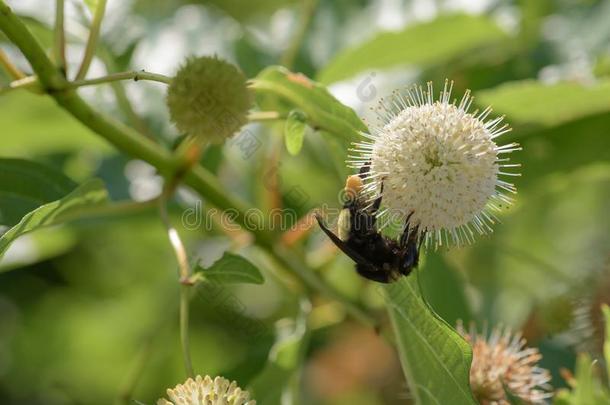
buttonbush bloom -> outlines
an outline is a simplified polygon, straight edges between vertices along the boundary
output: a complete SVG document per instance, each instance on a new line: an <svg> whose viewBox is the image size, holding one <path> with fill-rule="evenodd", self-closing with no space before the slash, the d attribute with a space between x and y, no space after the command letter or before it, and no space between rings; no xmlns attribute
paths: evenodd
<svg viewBox="0 0 610 405"><path fill-rule="evenodd" d="M170 83L166 100L169 110L171 119L181 132L209 142L220 143L231 136L247 123L247 114L253 102L253 97L246 84L246 78L235 66L216 57L191 57L186 60Z"/></svg>
<svg viewBox="0 0 610 405"><path fill-rule="evenodd" d="M493 231L491 225L498 219L492 214L513 201L505 193L516 193L515 186L499 177L518 174L505 172L503 168L518 167L518 164L510 164L504 154L520 149L515 143L499 146L495 143L496 138L510 130L508 125L502 123L503 117L488 119L492 109L488 107L482 111L469 112L473 99L468 90L459 102L450 100L452 83L446 82L438 100L434 100L432 83L428 83L427 90L415 86L404 93L395 92L389 100L382 100L377 110L381 125L372 129L372 134L363 134L367 139L356 144L350 162L357 170L369 165L364 191L370 194L372 200L382 194L384 208L379 215L390 221L399 220L403 225L409 216L409 226L419 232L419 238L425 240L426 246L471 243L476 235Z"/></svg>
<svg viewBox="0 0 610 405"><path fill-rule="evenodd" d="M231 382L222 377L217 377L213 380L208 376L202 377L198 375L195 379L189 378L184 384L180 384L173 388L167 390L167 394L169 401L165 399L159 399L156 405L255 405L256 401L249 399L249 393L240 389L235 381Z"/></svg>
<svg viewBox="0 0 610 405"><path fill-rule="evenodd" d="M495 328L488 338L485 333L479 335L472 326L469 332L465 331L461 324L458 324L458 331L473 348L473 358L470 371L470 384L474 395L479 402L484 405L511 405L506 390L512 395L529 404L544 404L546 399L551 397L549 382L551 378L548 371L537 366L538 362L542 357L537 349L525 347L526 342L519 333L513 335L509 329Z"/></svg>

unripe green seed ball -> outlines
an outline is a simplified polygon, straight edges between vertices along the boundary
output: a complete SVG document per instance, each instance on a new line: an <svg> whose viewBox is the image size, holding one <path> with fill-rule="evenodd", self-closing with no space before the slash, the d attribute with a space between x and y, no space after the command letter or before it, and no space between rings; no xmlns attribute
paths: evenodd
<svg viewBox="0 0 610 405"><path fill-rule="evenodd" d="M216 57L209 57L191 57L182 65L169 86L166 101L168 106L171 119L180 132L214 143L220 143L231 136L247 123L247 114L252 104L252 95L246 85L246 77L233 65Z"/></svg>

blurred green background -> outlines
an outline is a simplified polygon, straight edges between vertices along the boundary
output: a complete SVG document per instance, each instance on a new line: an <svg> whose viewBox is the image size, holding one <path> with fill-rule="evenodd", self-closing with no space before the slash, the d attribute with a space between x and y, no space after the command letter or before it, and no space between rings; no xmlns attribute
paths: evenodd
<svg viewBox="0 0 610 405"><path fill-rule="evenodd" d="M543 352L542 365L552 370L554 387L566 385L558 371L573 368L578 351L600 358L603 330L599 306L610 298L610 1L579 0L533 1L352 0L282 1L215 0L211 1L110 0L102 31L102 45L88 76L134 69L172 75L187 54L215 54L238 65L251 78L269 65L290 61L291 68L325 84L336 97L371 122L377 99L411 83L455 81L455 95L472 88L478 108L490 105L515 129L501 140L519 142L524 149L511 157L522 165L516 204L503 215L493 234L471 246L427 253L423 265L422 286L431 305L450 325L460 319L490 326L502 324L518 330ZM28 234L15 242L0 263L0 397L2 404L119 404L121 394L135 384L134 398L150 405L170 387L184 379L177 318L178 291L175 260L162 225L155 211L87 221ZM409 404L409 396L394 349L372 331L348 320L338 304L316 297L305 338L293 320L302 302L278 281L277 271L262 252L217 225L182 231L193 256L209 264L231 247L258 264L268 280L263 285L226 288L216 295L202 288L192 302L192 355L196 372L236 379L242 387L253 385L270 397L258 403L278 403L278 381L296 380L305 404ZM249 154L233 142L207 150L201 161L231 190L264 211L279 207L292 208L301 216L324 203L339 207L336 195L345 175L346 144L313 131L306 135L303 151L295 157L285 151L281 125L252 124L245 129L257 147ZM25 157L51 166L79 183L91 177L102 177L113 200L144 200L158 194L162 181L149 166L120 154L61 110L49 98L18 91L0 95L0 157ZM164 87L156 83L133 82L79 90L96 108L127 122L170 147L176 138L164 104ZM376 288L355 275L351 261L333 251L317 230L294 246L320 275L349 296L385 317ZM50 45L54 3L47 0L9 1L44 45ZM68 1L69 70L75 72L86 38L90 12L79 0ZM298 372L272 370L265 362L278 332L296 335L308 344L299 347ZM198 205L196 195L184 188L171 208L176 223L187 209ZM24 71L31 71L19 52L0 35L0 45ZM303 36L294 58L290 58L291 39L303 28ZM0 74L2 85L11 81Z"/></svg>

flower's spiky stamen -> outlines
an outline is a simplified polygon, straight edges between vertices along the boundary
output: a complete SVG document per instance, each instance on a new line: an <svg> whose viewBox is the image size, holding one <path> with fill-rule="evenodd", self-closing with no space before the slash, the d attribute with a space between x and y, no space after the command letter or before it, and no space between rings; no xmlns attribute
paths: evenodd
<svg viewBox="0 0 610 405"><path fill-rule="evenodd" d="M502 116L486 121L493 111L491 107L469 113L474 97L467 90L459 101L451 98L453 82L447 80L435 101L432 83L428 83L425 90L422 86L414 86L401 91L395 91L389 99L382 98L373 110L377 116L378 125L373 127L370 134L363 134L364 139L352 146L347 162L350 167L360 170L364 165L370 165L362 192L368 194L368 201L373 201L380 196L381 183L384 182L383 202L386 209L379 212L379 218L391 211L403 210L402 219L406 218L407 213L414 212L409 228L418 229L418 238L427 247L455 244L460 245L473 243L476 234L483 235L492 231L492 226L499 221L495 214L514 201L507 195L516 193L515 185L497 176L520 176L510 170L521 165L508 163L508 159L499 156L522 149L515 143L499 146L493 140L511 130ZM388 224L382 220L379 224Z"/></svg>
<svg viewBox="0 0 610 405"><path fill-rule="evenodd" d="M508 328L496 327L489 334L486 325L479 335L472 323L467 333L464 329L462 323L458 321L457 330L473 348L473 359L470 371L470 384L476 398L483 404L509 405L509 402L505 391L505 387L515 396L528 403L537 404L545 403L545 400L551 397L550 374L547 370L540 368L537 364L542 357L537 349L526 347L526 342L520 333L514 334Z"/></svg>

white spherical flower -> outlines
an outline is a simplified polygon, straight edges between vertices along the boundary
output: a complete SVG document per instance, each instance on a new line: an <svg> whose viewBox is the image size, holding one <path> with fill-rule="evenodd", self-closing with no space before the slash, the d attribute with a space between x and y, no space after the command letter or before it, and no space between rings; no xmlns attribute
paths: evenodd
<svg viewBox="0 0 610 405"><path fill-rule="evenodd" d="M427 91L418 86L408 90L404 94L395 92L389 102L382 100L377 110L382 125L364 136L368 139L358 143L352 151L359 153L350 160L354 167L367 172L365 192L370 193L372 199L382 196L383 208L378 215L389 221L400 221L418 234L426 246L471 243L475 234L484 234L492 230L491 226L497 219L492 212L513 201L502 192L516 193L512 183L499 179L499 175L519 175L500 171L505 167L518 167L518 164L510 164L502 155L520 149L516 143L498 146L494 139L510 130L507 124L502 124L503 117L487 120L492 110L488 107L483 111L468 112L473 99L468 90L459 103L450 100L452 83L446 82L438 100L434 100L432 84L428 83Z"/></svg>
<svg viewBox="0 0 610 405"><path fill-rule="evenodd" d="M240 389L235 381L231 382L223 377L217 377L213 379L208 376L202 377L198 375L195 379L189 378L184 384L180 384L173 388L167 390L167 394L169 401L163 398L157 401L157 405L256 405L256 401L250 400L248 392Z"/></svg>

